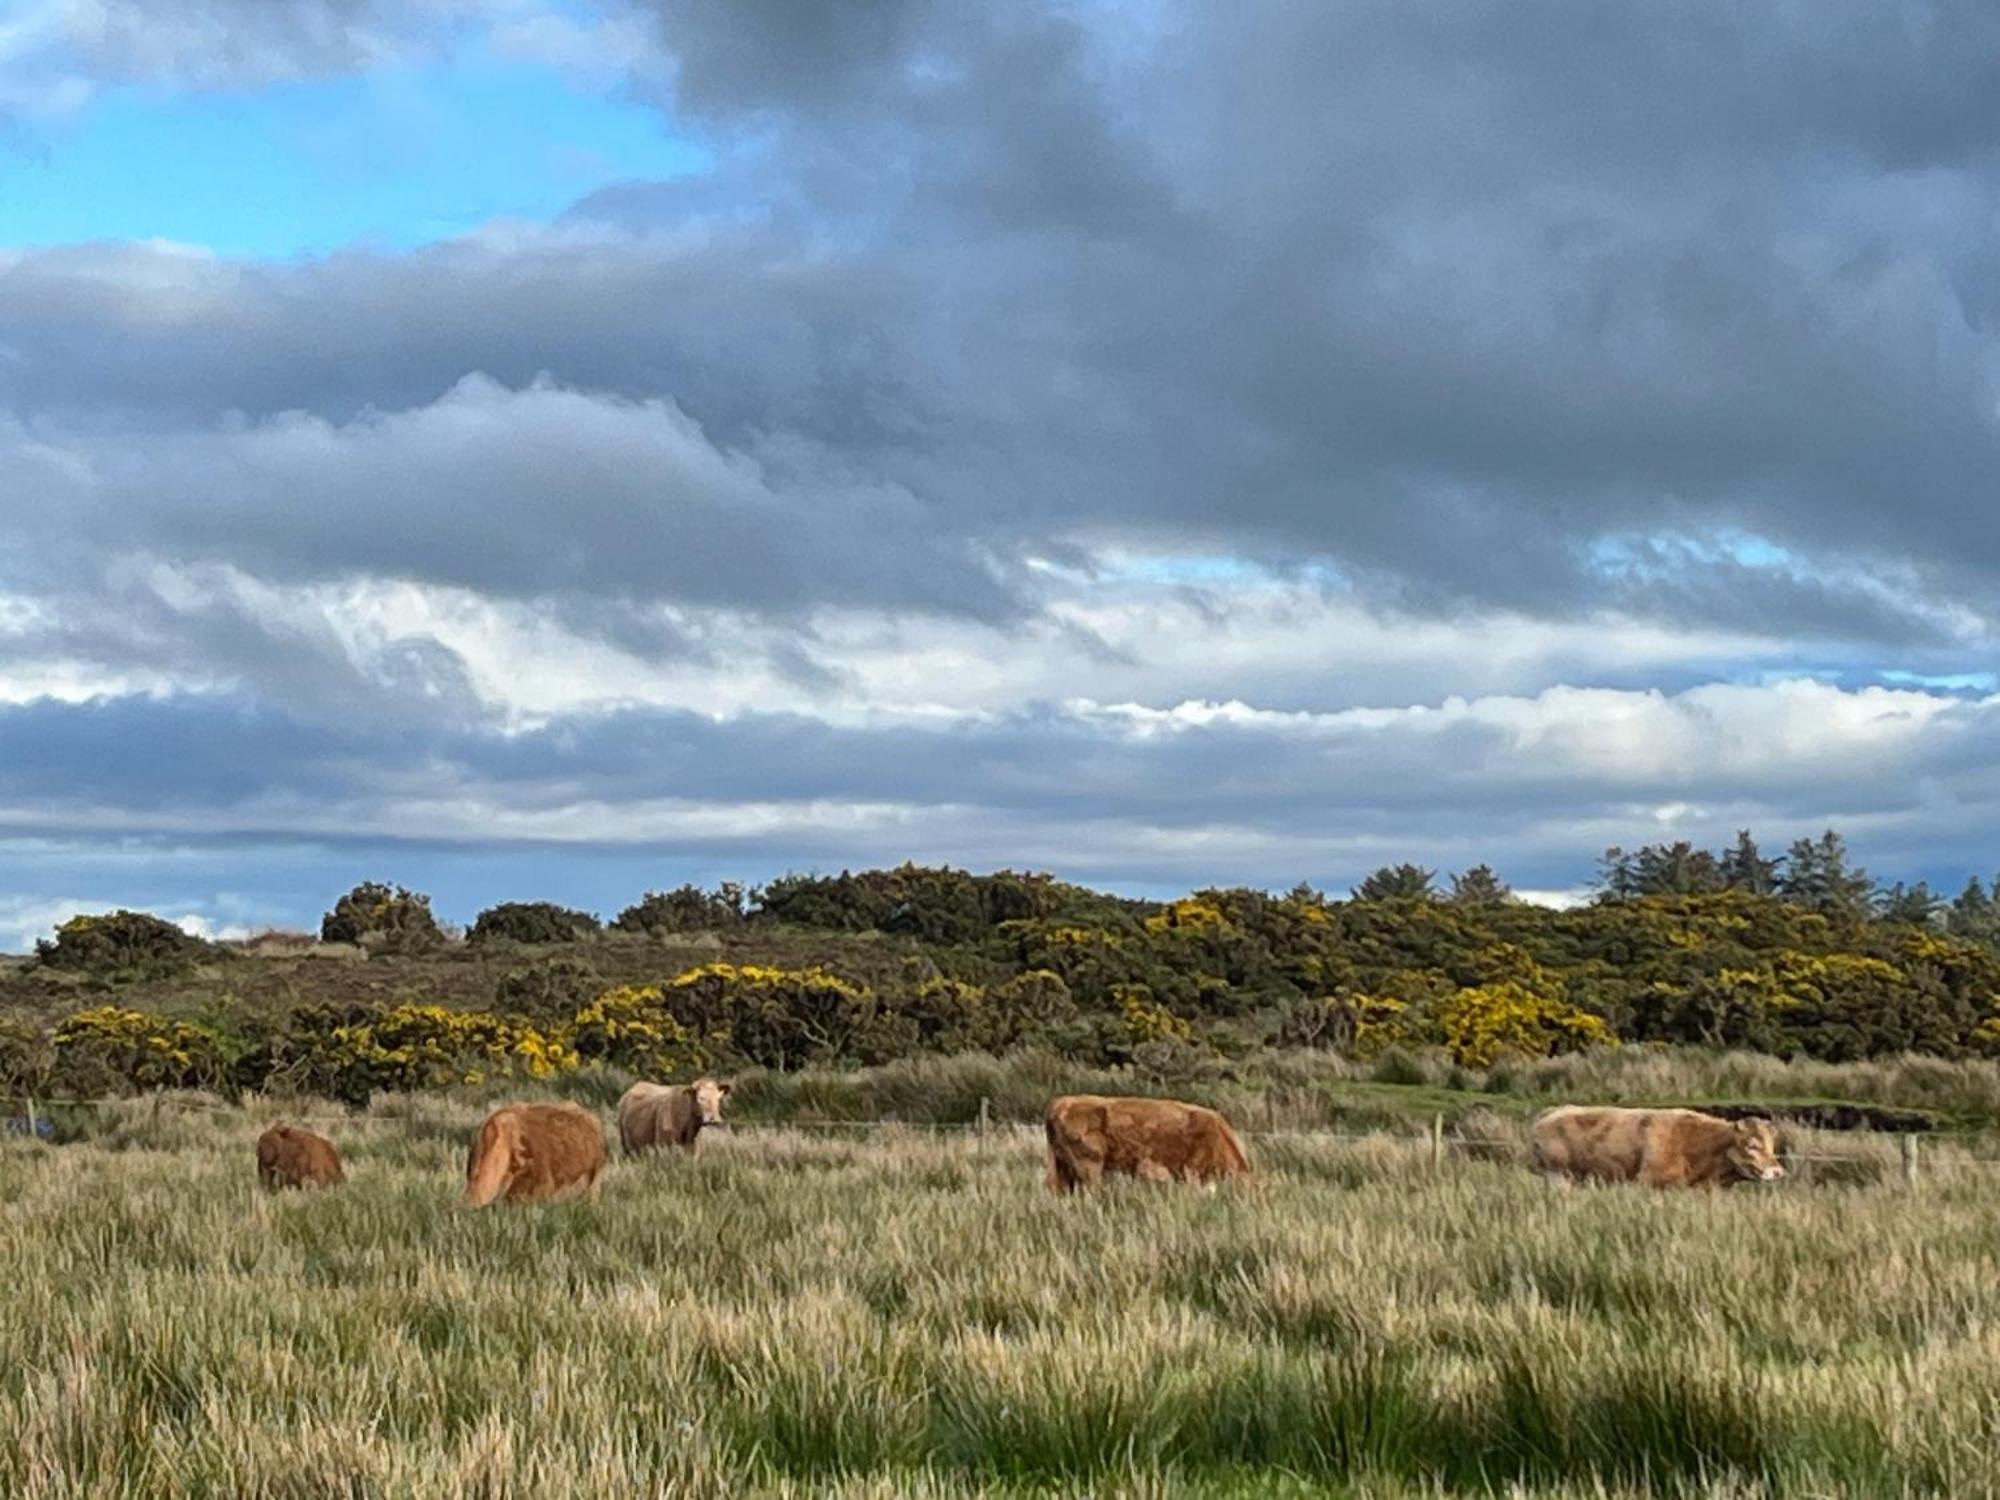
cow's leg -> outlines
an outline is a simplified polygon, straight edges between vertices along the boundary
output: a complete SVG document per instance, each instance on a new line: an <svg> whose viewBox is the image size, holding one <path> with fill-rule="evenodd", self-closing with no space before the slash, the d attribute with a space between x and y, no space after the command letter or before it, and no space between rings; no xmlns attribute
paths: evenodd
<svg viewBox="0 0 2000 1500"><path fill-rule="evenodd" d="M1048 1154L1048 1159L1045 1183L1047 1190L1053 1193L1072 1193L1077 1188L1077 1182L1066 1166L1060 1154L1052 1149Z"/></svg>

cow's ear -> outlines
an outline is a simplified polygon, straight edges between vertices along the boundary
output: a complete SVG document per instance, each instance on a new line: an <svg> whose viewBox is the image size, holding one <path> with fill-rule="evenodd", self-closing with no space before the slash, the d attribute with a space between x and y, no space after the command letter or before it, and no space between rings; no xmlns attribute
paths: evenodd
<svg viewBox="0 0 2000 1500"><path fill-rule="evenodd" d="M724 1081L718 1084L718 1093L722 1095L726 1095L730 1093L733 1087L733 1082Z"/></svg>

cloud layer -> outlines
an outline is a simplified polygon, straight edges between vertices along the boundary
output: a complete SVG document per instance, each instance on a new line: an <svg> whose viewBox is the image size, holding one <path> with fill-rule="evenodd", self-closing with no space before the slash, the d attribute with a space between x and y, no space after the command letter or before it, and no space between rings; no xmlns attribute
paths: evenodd
<svg viewBox="0 0 2000 1500"><path fill-rule="evenodd" d="M1350 880L1383 857L1494 861L1530 885L1574 885L1601 843L1755 823L1788 833L1839 820L1891 874L1967 864L1999 822L1988 783L1997 472L1994 216L2000 137L2000 26L1987 7L1633 5L1247 7L741 3L63 4L0 34L0 108L83 108L101 86L217 89L372 70L478 43L643 97L714 162L705 175L599 191L554 224L505 223L422 249L260 264L157 241L0 252L0 814L15 840L351 838L550 849L551 895L599 850L636 845L712 873L912 857L1040 863L1114 882ZM13 900L79 894L39 853Z"/></svg>

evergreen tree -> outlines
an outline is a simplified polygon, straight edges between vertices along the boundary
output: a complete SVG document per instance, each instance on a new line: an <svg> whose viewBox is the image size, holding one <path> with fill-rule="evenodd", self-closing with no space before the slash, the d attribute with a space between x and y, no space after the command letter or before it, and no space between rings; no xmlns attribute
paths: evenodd
<svg viewBox="0 0 2000 1500"><path fill-rule="evenodd" d="M1451 877L1451 887L1448 899L1454 904L1464 906L1489 906L1503 904L1512 899L1512 889L1501 881L1489 866L1483 863Z"/></svg>
<svg viewBox="0 0 2000 1500"><path fill-rule="evenodd" d="M1885 921L1918 926L1934 926L1945 905L1941 897L1932 892L1926 882L1920 881L1908 886L1900 881L1878 892L1874 899L1876 915Z"/></svg>
<svg viewBox="0 0 2000 1500"><path fill-rule="evenodd" d="M1725 888L1766 897L1776 892L1782 860L1765 859L1748 829L1738 831L1735 844L1721 856L1718 867Z"/></svg>
<svg viewBox="0 0 2000 1500"><path fill-rule="evenodd" d="M1694 849L1686 840L1672 844L1645 846L1637 854L1637 883L1641 895L1680 895L1712 892L1721 888L1723 881L1715 857L1707 851Z"/></svg>
<svg viewBox="0 0 2000 1500"><path fill-rule="evenodd" d="M1953 935L1971 941L1993 945L2000 936L2000 910L1978 877L1974 876L1946 911L1944 920L1947 931Z"/></svg>
<svg viewBox="0 0 2000 1500"><path fill-rule="evenodd" d="M1362 902L1393 899L1433 899L1437 894L1433 887L1435 872L1410 863L1380 867L1352 891L1353 898Z"/></svg>
<svg viewBox="0 0 2000 1500"><path fill-rule="evenodd" d="M1632 899L1640 893L1635 859L1619 846L1612 846L1606 849L1599 862L1598 899L1604 901L1623 901Z"/></svg>
<svg viewBox="0 0 2000 1500"><path fill-rule="evenodd" d="M1817 840L1801 839L1794 842L1787 857L1785 873L1778 890L1785 899L1830 916L1856 917L1867 914L1874 883L1862 868L1851 866L1842 837L1830 828Z"/></svg>

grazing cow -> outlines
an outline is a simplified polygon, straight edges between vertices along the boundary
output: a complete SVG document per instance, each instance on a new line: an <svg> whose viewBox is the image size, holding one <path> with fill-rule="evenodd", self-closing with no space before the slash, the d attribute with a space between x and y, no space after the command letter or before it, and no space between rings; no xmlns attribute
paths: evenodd
<svg viewBox="0 0 2000 1500"><path fill-rule="evenodd" d="M1231 1127L1219 1113L1205 1107L1164 1099L1075 1095L1055 1098L1047 1110L1045 1126L1049 1152L1047 1183L1051 1191L1064 1192L1098 1183L1106 1173L1127 1175L1150 1181L1178 1181L1212 1184L1222 1179L1250 1176L1248 1161Z"/></svg>
<svg viewBox="0 0 2000 1500"><path fill-rule="evenodd" d="M285 1124L274 1124L259 1137L256 1148L258 1181L262 1187L271 1191L287 1188L323 1187L342 1184L345 1180L344 1170L336 1148L326 1137L309 1130Z"/></svg>
<svg viewBox="0 0 2000 1500"><path fill-rule="evenodd" d="M634 1083L618 1102L617 1117L622 1147L627 1155L674 1145L691 1154L698 1150L700 1133L704 1127L722 1125L722 1103L733 1085L706 1077L686 1086L667 1086L649 1082Z"/></svg>
<svg viewBox="0 0 2000 1500"><path fill-rule="evenodd" d="M606 1160L605 1138L596 1117L573 1103L504 1106L490 1113L475 1137L467 1159L467 1207L479 1208L499 1200L525 1202L588 1191L594 1194Z"/></svg>
<svg viewBox="0 0 2000 1500"><path fill-rule="evenodd" d="M1749 1181L1774 1181L1784 1176L1775 1129L1769 1120L1752 1118L1732 1122L1691 1110L1561 1106L1540 1113L1531 1128L1535 1169L1555 1180L1582 1179L1642 1183L1649 1186L1726 1186Z"/></svg>

